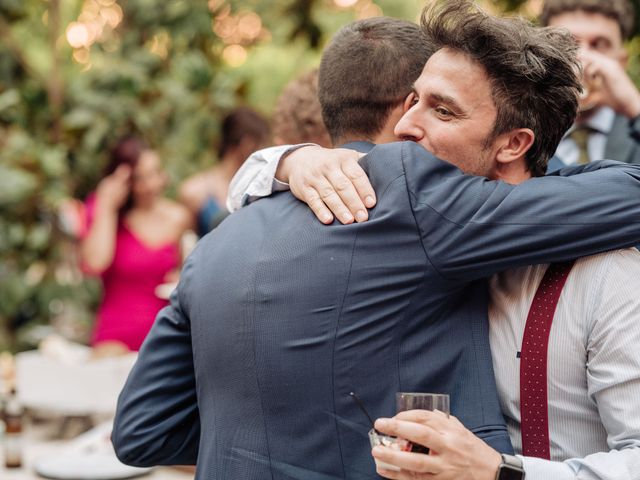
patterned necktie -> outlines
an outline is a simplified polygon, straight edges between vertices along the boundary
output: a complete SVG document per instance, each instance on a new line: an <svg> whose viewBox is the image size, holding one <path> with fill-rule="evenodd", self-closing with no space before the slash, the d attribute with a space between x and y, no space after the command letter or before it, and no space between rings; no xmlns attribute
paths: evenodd
<svg viewBox="0 0 640 480"><path fill-rule="evenodd" d="M527 318L521 351L520 376L520 396L521 428L523 455L541 458L550 459L549 431L548 426L547 373L547 354L550 330L562 289L573 266L573 262L558 264L553 264L549 266L536 292Z"/></svg>
<svg viewBox="0 0 640 480"><path fill-rule="evenodd" d="M579 151L578 164L586 164L590 162L588 151L588 141L591 134L596 131L588 125L577 125L574 129L568 136L574 141L577 146Z"/></svg>

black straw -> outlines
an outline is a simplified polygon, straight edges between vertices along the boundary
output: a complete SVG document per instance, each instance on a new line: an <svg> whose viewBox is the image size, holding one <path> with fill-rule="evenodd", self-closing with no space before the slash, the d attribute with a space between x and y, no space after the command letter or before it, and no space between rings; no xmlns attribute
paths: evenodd
<svg viewBox="0 0 640 480"><path fill-rule="evenodd" d="M365 415L371 424L372 427L377 434L381 434L380 433L376 428L375 430L374 422L372 418L366 409L363 403L354 392L350 392L349 394L356 403L361 410Z"/></svg>

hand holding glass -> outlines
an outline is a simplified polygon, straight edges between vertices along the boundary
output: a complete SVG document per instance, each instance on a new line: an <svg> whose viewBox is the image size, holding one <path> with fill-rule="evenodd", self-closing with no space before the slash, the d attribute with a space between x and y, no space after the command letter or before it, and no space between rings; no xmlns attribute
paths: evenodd
<svg viewBox="0 0 640 480"><path fill-rule="evenodd" d="M450 413L450 399L448 394L417 393L409 392L398 392L396 395L396 413L409 410L425 410L432 411L437 410L443 412L448 416ZM411 444L410 452L429 454L429 448L416 444Z"/></svg>

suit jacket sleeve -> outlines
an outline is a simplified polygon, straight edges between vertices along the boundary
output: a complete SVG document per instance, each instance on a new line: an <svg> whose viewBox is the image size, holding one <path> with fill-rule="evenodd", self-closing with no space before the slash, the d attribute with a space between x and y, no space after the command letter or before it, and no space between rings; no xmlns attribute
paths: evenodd
<svg viewBox="0 0 640 480"><path fill-rule="evenodd" d="M158 465L196 465L200 432L199 414L197 404L190 324L184 312L180 292L190 267L188 263L183 270L180 287L172 294L171 305L160 311L150 332L142 346L137 360L119 397L112 435L112 441L118 458L125 464L144 467Z"/></svg>
<svg viewBox="0 0 640 480"><path fill-rule="evenodd" d="M621 162L610 160L602 160L579 165L564 166L547 174L549 176L562 176L564 177L576 175L582 173L592 172L608 168L614 168L621 165Z"/></svg>
<svg viewBox="0 0 640 480"><path fill-rule="evenodd" d="M640 170L638 166L609 161L598 163L575 175L575 171L564 169L554 175L537 178L515 185L464 174L453 165L439 160L416 144L406 141L402 146L402 159L412 207L426 253L430 261L443 277L455 281L467 281L481 278L506 269L525 265L562 261L637 244L640 239Z"/></svg>

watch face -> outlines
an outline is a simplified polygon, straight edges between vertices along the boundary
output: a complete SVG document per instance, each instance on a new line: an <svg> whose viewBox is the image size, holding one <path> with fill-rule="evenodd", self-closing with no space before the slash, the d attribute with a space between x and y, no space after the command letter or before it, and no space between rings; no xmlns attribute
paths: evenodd
<svg viewBox="0 0 640 480"><path fill-rule="evenodd" d="M525 478L524 473L522 470L512 466L502 464L499 468L497 478L497 480L522 480Z"/></svg>

